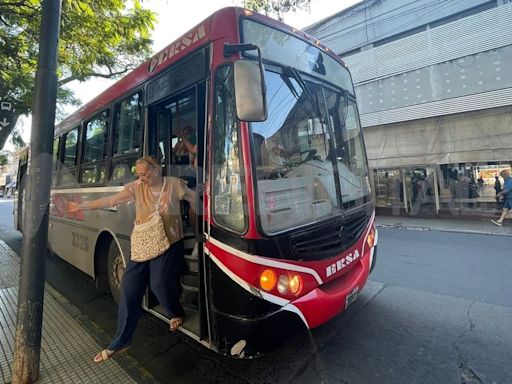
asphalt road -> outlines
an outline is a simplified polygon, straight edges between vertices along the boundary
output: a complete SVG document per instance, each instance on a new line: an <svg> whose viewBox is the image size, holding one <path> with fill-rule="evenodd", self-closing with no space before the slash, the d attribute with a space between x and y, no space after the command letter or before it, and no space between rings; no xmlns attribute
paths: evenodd
<svg viewBox="0 0 512 384"><path fill-rule="evenodd" d="M426 383L441 384L512 383L512 255L510 251L510 237L429 231L412 231L403 229L381 228L379 232L379 247L377 265L359 300L351 306L345 314L314 330L296 335L280 348L256 360L235 360L215 354L180 334L171 334L164 323L146 313L139 327L130 354L161 383L306 383L397 384ZM109 295L96 290L91 280L58 258L49 257L47 264L47 281L83 312L92 324L97 324L106 342L115 329L115 305ZM0 200L0 237L19 254L22 237L12 229L12 204Z"/></svg>

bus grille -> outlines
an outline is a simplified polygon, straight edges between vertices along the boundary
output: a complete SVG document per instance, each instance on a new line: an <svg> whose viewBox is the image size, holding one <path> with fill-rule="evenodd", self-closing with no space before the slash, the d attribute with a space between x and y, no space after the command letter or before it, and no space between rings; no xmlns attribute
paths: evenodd
<svg viewBox="0 0 512 384"><path fill-rule="evenodd" d="M312 261L313 260L321 260L335 255L342 252L355 243L360 237L366 227L368 220L367 214L361 215L345 218L341 218L313 230L304 231L293 236L291 240L292 248L297 259Z"/></svg>

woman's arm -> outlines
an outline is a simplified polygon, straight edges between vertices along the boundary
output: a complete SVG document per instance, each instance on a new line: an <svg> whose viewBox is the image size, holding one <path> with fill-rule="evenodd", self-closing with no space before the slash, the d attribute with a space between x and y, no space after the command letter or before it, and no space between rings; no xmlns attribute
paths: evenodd
<svg viewBox="0 0 512 384"><path fill-rule="evenodd" d="M70 213L75 213L82 210L93 210L101 208L106 208L115 206L131 200L132 196L129 190L125 188L120 192L116 194L98 199L90 201L85 201L80 203L74 202L68 202L66 205L66 210Z"/></svg>
<svg viewBox="0 0 512 384"><path fill-rule="evenodd" d="M189 152L195 154L197 153L197 145L191 143L186 137L182 137L181 140L181 141L187 150Z"/></svg>

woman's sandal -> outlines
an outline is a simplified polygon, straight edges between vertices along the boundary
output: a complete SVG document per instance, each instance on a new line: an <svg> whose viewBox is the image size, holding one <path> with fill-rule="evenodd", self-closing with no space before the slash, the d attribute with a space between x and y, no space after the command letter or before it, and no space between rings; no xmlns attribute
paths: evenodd
<svg viewBox="0 0 512 384"><path fill-rule="evenodd" d="M182 317L175 317L177 318L172 318L170 321L170 331L174 332L175 331L183 324L184 318Z"/></svg>
<svg viewBox="0 0 512 384"><path fill-rule="evenodd" d="M117 350L113 350L105 349L101 351L94 357L93 361L96 363L101 363L106 361L110 359L113 355L125 352L129 347L125 347Z"/></svg>

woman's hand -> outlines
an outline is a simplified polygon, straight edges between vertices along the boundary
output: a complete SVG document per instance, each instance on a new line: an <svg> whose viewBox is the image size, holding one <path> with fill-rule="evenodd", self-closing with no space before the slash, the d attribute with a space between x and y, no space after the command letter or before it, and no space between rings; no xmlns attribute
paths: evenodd
<svg viewBox="0 0 512 384"><path fill-rule="evenodd" d="M66 206L66 211L69 213L76 213L82 210L79 207L79 203L72 201L71 202L67 202L65 208Z"/></svg>
<svg viewBox="0 0 512 384"><path fill-rule="evenodd" d="M184 130L182 128L178 128L177 133L178 140L179 139L181 140L184 136Z"/></svg>

